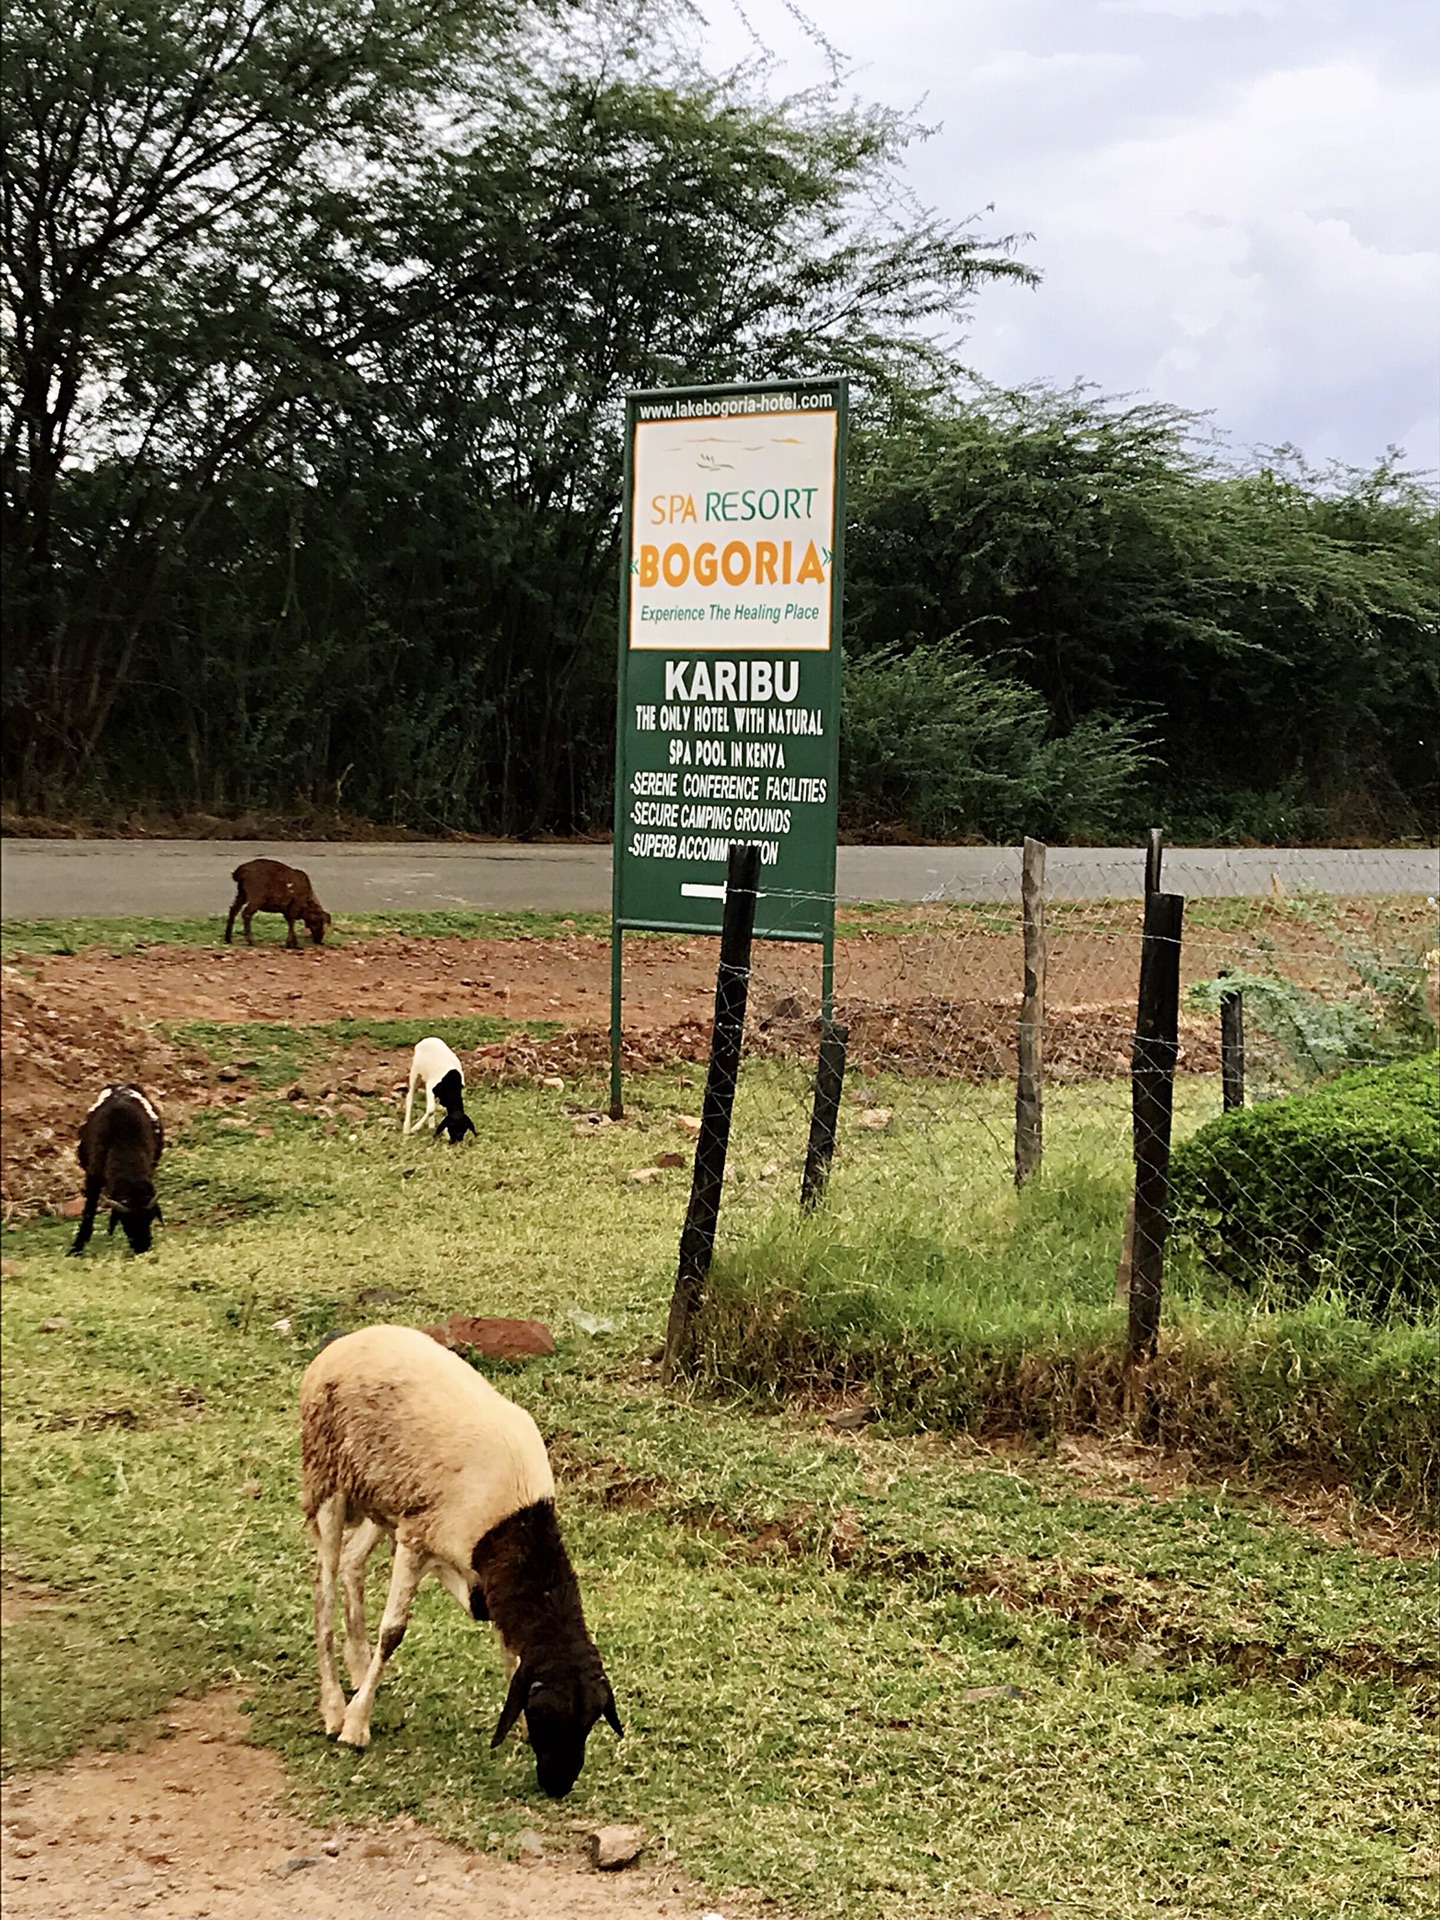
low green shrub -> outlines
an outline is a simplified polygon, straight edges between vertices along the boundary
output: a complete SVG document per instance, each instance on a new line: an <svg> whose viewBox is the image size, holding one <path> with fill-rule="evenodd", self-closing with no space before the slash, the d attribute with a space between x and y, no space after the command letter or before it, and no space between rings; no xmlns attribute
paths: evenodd
<svg viewBox="0 0 1440 1920"><path fill-rule="evenodd" d="M1440 1229L1435 1198L1440 1188L1440 1059L1434 1054L1360 1071L1287 1099L1229 1113L1205 1126L1175 1149L1171 1165L1172 1218L1177 1231L1189 1237L1211 1268L1241 1287L1268 1285L1295 1299L1331 1288L1371 1312L1435 1302L1440 1271Z"/></svg>
<svg viewBox="0 0 1440 1920"><path fill-rule="evenodd" d="M871 832L903 824L923 836L976 835L1005 842L1032 832L1051 840L1111 833L1151 758L1144 726L1123 717L1086 715L1065 734L1053 734L1043 698L1018 679L985 668L954 640L904 651L890 645L846 659L840 797L843 817L852 831Z"/></svg>
<svg viewBox="0 0 1440 1920"><path fill-rule="evenodd" d="M1279 1053L1280 1077L1272 1092L1317 1082L1348 1069L1387 1064L1434 1049L1438 1030L1426 1002L1424 964L1418 957L1408 962L1352 952L1347 959L1355 977L1350 991L1340 997L1306 988L1280 974L1229 973L1191 985L1186 996L1192 1008L1217 1014L1225 993L1243 993L1246 1025L1264 1035ZM1250 1072L1252 1086L1265 1078Z"/></svg>

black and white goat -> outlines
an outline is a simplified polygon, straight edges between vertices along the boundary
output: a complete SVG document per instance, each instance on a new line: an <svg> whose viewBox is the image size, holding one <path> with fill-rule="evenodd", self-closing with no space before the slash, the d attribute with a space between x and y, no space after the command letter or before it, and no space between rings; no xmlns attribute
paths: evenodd
<svg viewBox="0 0 1440 1920"><path fill-rule="evenodd" d="M447 1131L452 1144L459 1144L466 1136L477 1131L463 1105L464 1079L462 1063L453 1050L439 1037L429 1037L417 1042L412 1056L402 1132L411 1133L411 1110L417 1084L424 1081L426 1099L424 1112L415 1123L413 1131L418 1131L428 1122L438 1102L446 1111L435 1129L436 1137Z"/></svg>
<svg viewBox="0 0 1440 1920"><path fill-rule="evenodd" d="M145 1253L152 1247L152 1225L163 1218L155 1196L154 1173L165 1142L160 1115L139 1087L128 1083L109 1083L87 1112L80 1128L77 1152L85 1177L84 1208L74 1239L67 1252L79 1256L92 1237L97 1210L106 1197L111 1206L109 1233L120 1223L133 1253Z"/></svg>
<svg viewBox="0 0 1440 1920"><path fill-rule="evenodd" d="M357 1749L368 1745L372 1707L384 1664L403 1639L416 1589L432 1571L473 1619L493 1622L505 1654L510 1685L490 1746L498 1746L523 1712L541 1789L555 1799L569 1793L583 1766L587 1736L602 1714L618 1736L622 1732L612 1689L585 1623L579 1588L555 1518L553 1477L543 1441L530 1415L500 1394L466 1362L415 1329L380 1324L332 1340L313 1359L301 1381L302 1509L316 1545L313 1587L321 1708L326 1733ZM365 1615L365 1563L382 1534L393 1541L393 1566L376 1646L369 1645ZM336 1671L332 1624L337 1582L343 1594L346 1664L355 1693L348 1706Z"/></svg>

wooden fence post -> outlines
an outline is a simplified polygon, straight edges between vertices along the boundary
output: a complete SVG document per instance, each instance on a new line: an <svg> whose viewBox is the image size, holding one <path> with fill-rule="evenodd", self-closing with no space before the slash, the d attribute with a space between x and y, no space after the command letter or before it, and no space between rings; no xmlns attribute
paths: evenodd
<svg viewBox="0 0 1440 1920"><path fill-rule="evenodd" d="M1161 872L1164 840L1163 829L1157 827L1149 830L1147 838L1145 881L1145 894L1147 898L1152 894L1161 891Z"/></svg>
<svg viewBox="0 0 1440 1920"><path fill-rule="evenodd" d="M1134 1246L1135 1222L1135 1199L1132 1191L1123 1227L1121 1252L1117 1264L1114 1299L1121 1306L1128 1301ZM1157 827L1149 830L1147 834L1144 882L1144 897L1147 903L1152 895L1160 892L1164 838L1163 829Z"/></svg>
<svg viewBox="0 0 1440 1920"><path fill-rule="evenodd" d="M1021 886L1024 952L1024 988L1017 1033L1017 1072L1014 1150L1016 1187L1022 1186L1040 1166L1043 1152L1043 1060L1047 942L1044 891L1046 848L1044 843L1026 836L1023 849Z"/></svg>
<svg viewBox="0 0 1440 1920"><path fill-rule="evenodd" d="M612 1121L624 1120L622 1084L622 982L623 930L612 912L611 943L610 1093L609 1116Z"/></svg>
<svg viewBox="0 0 1440 1920"><path fill-rule="evenodd" d="M1133 1237L1130 1263L1127 1365L1145 1359L1154 1351L1159 1325L1165 1243L1168 1227L1168 1175L1174 1076L1178 1047L1178 1011L1184 896L1153 892L1146 899L1136 1026L1132 1055L1132 1101L1135 1174Z"/></svg>
<svg viewBox="0 0 1440 1920"><path fill-rule="evenodd" d="M845 1069L848 1027L822 1018L820 1046L814 1085L812 1113L801 1191L801 1211L813 1211L823 1196L835 1150L838 1115Z"/></svg>
<svg viewBox="0 0 1440 1920"><path fill-rule="evenodd" d="M670 1307L661 1379L668 1385L687 1355L692 1321L699 1307L714 1247L747 1002L760 855L757 845L730 845L711 1045L700 1132L695 1151L691 1195L680 1243L677 1277Z"/></svg>
<svg viewBox="0 0 1440 1920"><path fill-rule="evenodd" d="M1245 1105L1244 1086L1245 1066L1244 1049L1243 995L1240 989L1222 991L1220 998L1221 1064L1223 1109L1227 1111Z"/></svg>

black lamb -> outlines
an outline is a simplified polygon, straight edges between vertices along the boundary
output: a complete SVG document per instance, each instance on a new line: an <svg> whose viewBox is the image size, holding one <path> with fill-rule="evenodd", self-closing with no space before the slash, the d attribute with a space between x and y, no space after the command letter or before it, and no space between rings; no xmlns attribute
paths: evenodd
<svg viewBox="0 0 1440 1920"><path fill-rule="evenodd" d="M151 1250L153 1224L163 1218L155 1195L154 1172L165 1142L160 1114L139 1087L125 1082L108 1084L81 1122L77 1152L85 1177L84 1209L69 1254L80 1255L92 1237L98 1207L107 1198L111 1207L109 1233L119 1223L134 1254Z"/></svg>

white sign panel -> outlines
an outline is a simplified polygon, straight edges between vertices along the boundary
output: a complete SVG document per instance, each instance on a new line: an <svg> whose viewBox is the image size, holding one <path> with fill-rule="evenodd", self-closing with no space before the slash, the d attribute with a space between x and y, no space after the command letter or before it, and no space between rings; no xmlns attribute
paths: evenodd
<svg viewBox="0 0 1440 1920"><path fill-rule="evenodd" d="M838 415L833 394L796 390L640 403L634 431L628 646L636 650L825 650L831 646Z"/></svg>

